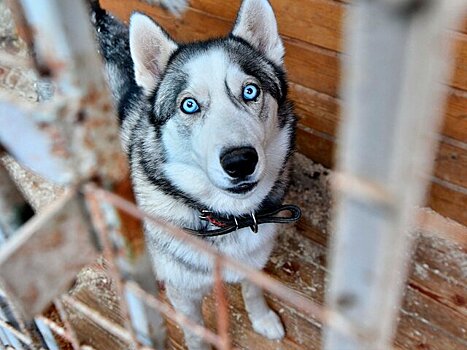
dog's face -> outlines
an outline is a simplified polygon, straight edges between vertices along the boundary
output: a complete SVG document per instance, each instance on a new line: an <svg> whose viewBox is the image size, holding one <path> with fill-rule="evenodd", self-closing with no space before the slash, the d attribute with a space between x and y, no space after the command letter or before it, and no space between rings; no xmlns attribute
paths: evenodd
<svg viewBox="0 0 467 350"><path fill-rule="evenodd" d="M284 49L277 31L277 27L273 12L267 0L245 0L242 5L232 35L225 39L179 46L166 35L157 25L144 15L138 14L132 16L130 28L130 46L134 64L136 81L143 89L152 103L154 122L160 129L160 138L165 152L164 171L166 178L179 189L195 198L201 198L210 208L238 214L256 207L269 193L284 166L285 161L290 149L292 129L279 111L281 104L285 102L286 87L282 71Z"/></svg>

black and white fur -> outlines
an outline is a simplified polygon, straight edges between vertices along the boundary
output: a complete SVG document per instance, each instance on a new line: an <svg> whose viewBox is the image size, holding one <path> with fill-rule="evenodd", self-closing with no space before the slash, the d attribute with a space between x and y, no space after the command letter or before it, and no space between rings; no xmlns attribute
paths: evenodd
<svg viewBox="0 0 467 350"><path fill-rule="evenodd" d="M281 204L288 183L289 161L294 145L295 118L287 98L287 88L283 65L284 48L278 32L274 14L268 0L243 0L233 31L225 38L187 44L177 43L158 25L140 12L132 15L128 28L95 6L94 13L100 48L105 59L109 81L118 106L123 147L129 158L134 189L138 204L144 210L181 227L200 229L206 225L199 217L199 210L203 208L225 215L240 216ZM210 291L213 283L213 260L188 245L173 239L171 235L146 222L145 227L146 240L157 278L165 283L169 299L175 308L197 322L202 323L201 304L203 296ZM247 227L225 236L206 239L221 252L255 268L262 270L272 250L277 232L275 224L260 225L258 234L253 234ZM285 335L281 320L267 305L260 289L246 280L237 271L225 270L222 277L228 282L241 282L246 307L254 330L270 339L280 339ZM220 160L225 149L252 147L257 153L257 163L253 173L241 180L231 177L224 169ZM242 97L243 88L251 82L260 88L260 94L255 101L245 101ZM201 110L191 115L182 112L180 106L186 97L195 98ZM207 345L188 332L184 334L189 349L206 349Z"/></svg>

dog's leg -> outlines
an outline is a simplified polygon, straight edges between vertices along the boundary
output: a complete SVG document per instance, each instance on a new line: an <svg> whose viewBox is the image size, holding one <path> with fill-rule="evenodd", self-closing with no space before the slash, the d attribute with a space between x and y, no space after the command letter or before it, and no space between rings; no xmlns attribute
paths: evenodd
<svg viewBox="0 0 467 350"><path fill-rule="evenodd" d="M166 289L168 298L177 312L179 312L183 314L193 321L200 325L204 325L201 306L203 297L206 292L204 289L197 290L185 289L181 290L167 285ZM183 329L186 344L189 350L210 350L211 346L205 342L199 337L195 335L191 332L184 328Z"/></svg>
<svg viewBox="0 0 467 350"><path fill-rule="evenodd" d="M245 280L242 283L242 292L245 305L247 311L254 330L267 338L273 340L282 339L285 334L284 328L280 319L276 313L269 308L264 297L262 289L249 281Z"/></svg>

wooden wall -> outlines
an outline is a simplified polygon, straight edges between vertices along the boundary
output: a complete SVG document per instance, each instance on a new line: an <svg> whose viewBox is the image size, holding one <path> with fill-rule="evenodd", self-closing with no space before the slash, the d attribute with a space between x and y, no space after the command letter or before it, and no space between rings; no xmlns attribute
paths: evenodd
<svg viewBox="0 0 467 350"><path fill-rule="evenodd" d="M289 75L291 96L295 103L300 122L297 135L298 139L298 150L310 158L329 167L333 165L333 155L337 141L336 131L340 116L340 99L339 92L340 62L343 56L342 22L348 6L348 0L271 0L279 22L279 28L284 40L286 49L286 67ZM448 99L444 114L444 123L428 201L428 205L440 213L467 225L467 19L458 30L449 29L449 38L453 41L456 53L454 77L445 83L448 87ZM152 7L137 0L116 1L112 0L101 0L102 5L121 18L127 20L132 11L139 10L155 18L175 39L183 41L226 35L231 28L240 4L240 0L225 1L211 0L191 0L190 7L183 17L177 20L159 8Z"/></svg>

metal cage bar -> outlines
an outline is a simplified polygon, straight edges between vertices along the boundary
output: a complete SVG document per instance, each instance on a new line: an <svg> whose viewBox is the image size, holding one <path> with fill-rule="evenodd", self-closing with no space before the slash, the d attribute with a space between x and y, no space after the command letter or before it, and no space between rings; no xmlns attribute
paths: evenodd
<svg viewBox="0 0 467 350"><path fill-rule="evenodd" d="M443 33L460 12L461 2L450 0L427 1L399 0L378 0L374 1L357 1L350 7L347 19L347 57L345 63L343 89L345 101L338 169L341 174L334 185L338 200L336 207L336 231L333 239L331 280L327 302L334 311L341 314L367 336L359 338L349 337L329 327L325 332L325 349L387 349L391 347L406 276L412 241L409 230L415 219L415 206L421 204L426 191L427 179L423 174L430 173L434 158L435 138L440 118L439 109L443 96L440 83L447 72L449 53Z"/></svg>

